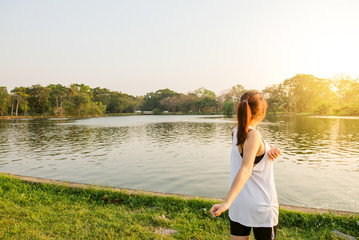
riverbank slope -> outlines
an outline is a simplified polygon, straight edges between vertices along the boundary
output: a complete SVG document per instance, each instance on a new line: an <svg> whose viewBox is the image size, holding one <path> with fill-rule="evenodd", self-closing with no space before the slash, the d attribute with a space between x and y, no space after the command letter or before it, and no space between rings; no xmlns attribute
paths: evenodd
<svg viewBox="0 0 359 240"><path fill-rule="evenodd" d="M15 176L0 174L0 239L11 239L127 239L229 239L229 231L228 217L226 213L215 219L210 216L208 210L214 202L219 202L215 199L181 197L177 195L169 196L165 194L153 195L135 191L129 191L86 185L72 185L68 183L59 184L32 181L28 180L24 181ZM341 216L330 213L317 214L280 209L280 221L278 229L278 239L337 239L331 231L336 230L359 238L358 214Z"/></svg>

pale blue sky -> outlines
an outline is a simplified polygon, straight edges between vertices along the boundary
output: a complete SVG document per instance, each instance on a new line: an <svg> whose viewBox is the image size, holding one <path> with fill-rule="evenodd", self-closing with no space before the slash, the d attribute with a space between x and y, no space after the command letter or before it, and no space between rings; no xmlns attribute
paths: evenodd
<svg viewBox="0 0 359 240"><path fill-rule="evenodd" d="M299 73L313 74L319 77L331 77L335 74L343 73L355 77L359 76L359 0L239 0L235 1L189 0L139 0L115 1L63 0L59 1L37 0L0 0L0 86L7 86L9 91L16 86L30 86L37 83L45 85L52 83L60 83L67 86L72 83L83 83L94 87L99 86L135 95L140 95L163 88L167 88L186 93L200 87L205 87L217 93L240 83L249 89L261 89L274 83L278 83Z"/></svg>

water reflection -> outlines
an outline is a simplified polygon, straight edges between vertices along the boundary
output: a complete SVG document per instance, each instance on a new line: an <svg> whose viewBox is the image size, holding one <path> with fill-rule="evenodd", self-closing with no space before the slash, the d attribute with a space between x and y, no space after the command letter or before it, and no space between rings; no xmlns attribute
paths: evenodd
<svg viewBox="0 0 359 240"><path fill-rule="evenodd" d="M127 116L89 119L52 119L0 120L0 171L56 179L157 191L218 197L224 197L228 187L229 161L232 135L235 119L218 116ZM258 128L266 140L282 150L282 154L275 164L276 180L280 203L357 211L359 207L359 184L356 180L359 176L359 119L333 118L319 118L304 116L268 116Z"/></svg>
<svg viewBox="0 0 359 240"><path fill-rule="evenodd" d="M275 120L269 119L270 124L262 125L262 130L268 137L272 136L276 145L280 146L284 153L283 157L283 161L290 160L297 164L306 164L311 165L316 168L324 168L334 166L342 170L351 171L358 169L359 151L357 144L359 141L359 134L355 131L359 129L359 119L339 119L327 118L295 117L291 117L277 117Z"/></svg>

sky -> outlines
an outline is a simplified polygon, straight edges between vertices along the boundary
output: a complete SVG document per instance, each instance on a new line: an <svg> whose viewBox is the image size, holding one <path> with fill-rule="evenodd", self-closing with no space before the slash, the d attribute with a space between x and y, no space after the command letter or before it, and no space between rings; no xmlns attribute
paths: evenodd
<svg viewBox="0 0 359 240"><path fill-rule="evenodd" d="M359 0L353 0L208 0L106 0L102 1L82 0L61 0L56 1L40 0L0 0L0 86L6 86L9 91L17 86L45 85L58 83L68 86L73 83L81 83L94 87L100 87L135 95L143 95L149 92L165 88L184 93L203 87L218 93L240 83L247 89L262 89L273 84L279 83L300 73L312 74L318 77L329 78L339 74L349 75L355 78L359 76Z"/></svg>

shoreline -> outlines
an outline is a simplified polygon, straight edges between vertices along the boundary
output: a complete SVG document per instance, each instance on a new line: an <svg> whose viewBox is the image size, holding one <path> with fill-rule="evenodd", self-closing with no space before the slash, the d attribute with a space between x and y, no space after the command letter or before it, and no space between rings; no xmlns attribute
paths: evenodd
<svg viewBox="0 0 359 240"><path fill-rule="evenodd" d="M106 117L105 115L103 116L0 116L0 120L21 119L46 119L55 118L59 119L76 118L93 118Z"/></svg>
<svg viewBox="0 0 359 240"><path fill-rule="evenodd" d="M215 113L203 114L197 113L193 114L193 113L189 114L179 113L154 114L149 114L127 113L121 113L113 114L115 113L111 113L100 116L96 115L92 116L0 116L0 120L23 119L48 119L52 118L56 119L77 118L100 118L104 117L123 116L141 116L145 115L148 116L155 115L153 116L170 115L195 115L202 116L221 115L225 117L227 117L231 115L226 115L222 113ZM347 118L358 118L359 116L359 115L348 115L336 114L338 115L332 114L326 114L304 113L278 113L280 114L267 113L268 116L301 116L326 117L330 117L334 118L338 117ZM235 116L235 114L231 116Z"/></svg>
<svg viewBox="0 0 359 240"><path fill-rule="evenodd" d="M221 198L217 198L198 196L179 194L168 193L151 191L130 189L126 188L111 187L98 185L79 183L67 181L57 180L35 177L13 174L5 172L0 172L0 174L4 174L6 176L15 178L29 183L38 184L42 183L60 186L66 186L72 188L89 189L89 188L97 190L111 190L117 192L124 192L131 195L145 195L165 197L174 197L182 199L194 199L215 201L219 202L225 200ZM320 214L331 214L339 216L359 216L359 212L346 211L342 210L326 209L309 207L288 205L286 204L279 204L280 209L299 212L303 213Z"/></svg>
<svg viewBox="0 0 359 240"><path fill-rule="evenodd" d="M128 113L108 113L110 114L106 114L99 116L99 115L79 116L55 116L51 115L45 116L29 116L31 115L25 116L0 116L0 120L3 119L7 120L14 119L43 119L56 118L60 119L73 118L100 118L104 117L123 116L157 116L178 115L176 116L185 115L183 116L192 115L205 116L220 115L227 116L221 113L210 113L206 114L194 113L187 113L189 114L183 113L175 113L155 114L148 114Z"/></svg>

